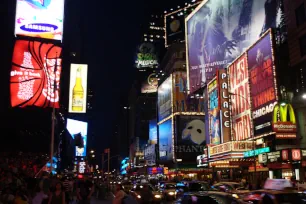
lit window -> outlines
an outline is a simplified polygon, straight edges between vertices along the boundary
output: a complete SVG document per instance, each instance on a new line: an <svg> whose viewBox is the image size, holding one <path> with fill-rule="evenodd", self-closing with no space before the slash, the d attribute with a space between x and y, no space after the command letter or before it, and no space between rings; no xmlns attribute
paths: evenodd
<svg viewBox="0 0 306 204"><path fill-rule="evenodd" d="M147 34L144 34L144 36L147 36Z"/></svg>
<svg viewBox="0 0 306 204"><path fill-rule="evenodd" d="M149 40L152 42L155 40L151 39Z"/></svg>

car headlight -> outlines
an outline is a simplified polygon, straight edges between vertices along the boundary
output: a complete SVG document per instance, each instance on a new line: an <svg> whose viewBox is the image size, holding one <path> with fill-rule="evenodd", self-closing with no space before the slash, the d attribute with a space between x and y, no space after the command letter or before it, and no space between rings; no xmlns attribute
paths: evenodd
<svg viewBox="0 0 306 204"><path fill-rule="evenodd" d="M156 195L153 197L160 199L161 197L161 195Z"/></svg>
<svg viewBox="0 0 306 204"><path fill-rule="evenodd" d="M175 195L175 194L176 193L172 192L167 193L172 196Z"/></svg>
<svg viewBox="0 0 306 204"><path fill-rule="evenodd" d="M234 198L239 199L239 196L236 194L232 194L232 198L233 196Z"/></svg>
<svg viewBox="0 0 306 204"><path fill-rule="evenodd" d="M136 196L138 197L136 198L141 199L141 196L139 195Z"/></svg>

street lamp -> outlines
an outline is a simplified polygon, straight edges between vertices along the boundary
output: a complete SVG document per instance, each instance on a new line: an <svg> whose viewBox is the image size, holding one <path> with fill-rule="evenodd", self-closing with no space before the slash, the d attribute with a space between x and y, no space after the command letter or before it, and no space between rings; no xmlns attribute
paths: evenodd
<svg viewBox="0 0 306 204"><path fill-rule="evenodd" d="M94 150L91 150L90 153L93 154L94 152Z"/></svg>

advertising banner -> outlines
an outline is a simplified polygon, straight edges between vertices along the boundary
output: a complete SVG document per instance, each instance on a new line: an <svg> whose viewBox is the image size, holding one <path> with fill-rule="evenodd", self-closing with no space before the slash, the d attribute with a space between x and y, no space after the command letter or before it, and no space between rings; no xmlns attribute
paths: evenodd
<svg viewBox="0 0 306 204"><path fill-rule="evenodd" d="M62 68L60 56L61 56L61 48L50 43L43 43L36 41L17 40L15 44L12 63L12 68L10 74L10 81L11 103L12 107L38 106L39 107L52 107L59 108L60 77Z"/></svg>
<svg viewBox="0 0 306 204"><path fill-rule="evenodd" d="M216 76L215 78L209 82L207 87L208 101L208 108L209 126L210 144L220 144L221 140L220 118L219 104L219 100L218 81Z"/></svg>
<svg viewBox="0 0 306 204"><path fill-rule="evenodd" d="M252 150L253 144L253 142L251 141L232 141L230 142L229 142L209 147L209 155L210 157L215 155L230 152L243 152L247 151Z"/></svg>
<svg viewBox="0 0 306 204"><path fill-rule="evenodd" d="M70 77L69 98L69 112L72 113L86 113L87 89L87 78L88 66L85 64L71 64L70 73Z"/></svg>
<svg viewBox="0 0 306 204"><path fill-rule="evenodd" d="M206 85L206 83L212 79L217 69L226 67L250 46L270 27L274 28L279 25L281 13L280 4L281 1L275 0L235 0L237 1L229 0L216 1L212 0L204 0L195 11L186 18L186 22L187 63L187 67L189 74L189 88L191 93Z"/></svg>
<svg viewBox="0 0 306 204"><path fill-rule="evenodd" d="M204 101L203 97L194 97L192 98L188 96L187 87L187 76L186 72L174 72L173 75L173 101L174 99L173 105L173 109L174 113L177 112L203 112L204 110Z"/></svg>
<svg viewBox="0 0 306 204"><path fill-rule="evenodd" d="M172 119L170 119L159 125L159 129L158 127L159 133L159 154L160 160L168 161L172 161L173 159L172 134Z"/></svg>
<svg viewBox="0 0 306 204"><path fill-rule="evenodd" d="M158 121L160 121L166 118L172 114L172 75L162 83L158 88Z"/></svg>
<svg viewBox="0 0 306 204"><path fill-rule="evenodd" d="M157 50L155 48L154 44L150 43L142 43L138 48L137 55L135 63L136 68L155 68L157 67L159 63L158 62Z"/></svg>
<svg viewBox="0 0 306 204"><path fill-rule="evenodd" d="M197 156L203 154L206 143L204 116L176 116L175 118L176 132L176 141L175 150L176 158L178 159L182 159L182 162L194 162L195 164Z"/></svg>
<svg viewBox="0 0 306 204"><path fill-rule="evenodd" d="M150 120L149 123L149 139L152 145L153 144L157 144L157 122L155 118L154 120Z"/></svg>
<svg viewBox="0 0 306 204"><path fill-rule="evenodd" d="M230 77L229 82L229 91L231 94L231 103L232 125L232 132L233 140L243 140L247 139L251 137L252 129L251 112L249 92L249 77L246 54L244 54L240 57L229 66L228 71Z"/></svg>
<svg viewBox="0 0 306 204"><path fill-rule="evenodd" d="M150 74L146 77L145 81L142 82L141 89L141 93L147 94L148 93L155 93L157 92L158 84L158 80L156 76L156 73L151 73L150 71Z"/></svg>
<svg viewBox="0 0 306 204"><path fill-rule="evenodd" d="M253 47L248 50L248 63L249 71L250 93L252 108L252 115L254 130L255 135L261 134L266 132L271 131L271 118L274 106L277 102L277 92L274 63L274 60L272 44L271 33L267 32Z"/></svg>
<svg viewBox="0 0 306 204"><path fill-rule="evenodd" d="M297 129L296 119L295 115L294 110L291 104L276 104L273 110L272 127L274 132L279 133L296 133Z"/></svg>
<svg viewBox="0 0 306 204"><path fill-rule="evenodd" d="M144 158L146 162L146 163L148 166L152 166L156 165L156 159L155 144L151 144L153 145L150 145L146 147L145 146L144 154Z"/></svg>
<svg viewBox="0 0 306 204"><path fill-rule="evenodd" d="M17 0L16 16L15 23L15 35L21 35L25 36L41 38L57 40L62 40L63 32L64 5L64 0Z"/></svg>
<svg viewBox="0 0 306 204"><path fill-rule="evenodd" d="M71 119L67 119L67 125L66 127L68 131L72 137L73 138L77 135L81 135L81 136L83 140L84 147L76 147L75 156L80 157L84 157L86 156L87 144L87 138L88 124L89 123L76 120Z"/></svg>

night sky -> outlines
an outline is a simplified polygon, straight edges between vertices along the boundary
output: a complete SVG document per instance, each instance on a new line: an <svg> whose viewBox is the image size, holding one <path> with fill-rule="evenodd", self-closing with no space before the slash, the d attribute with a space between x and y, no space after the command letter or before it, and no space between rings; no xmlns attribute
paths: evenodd
<svg viewBox="0 0 306 204"><path fill-rule="evenodd" d="M64 52L69 53L81 39L81 59L80 63L88 64L89 68L88 80L88 87L94 91L95 98L93 104L92 122L89 126L92 132L95 132L95 148L101 151L109 144L113 126L119 110L127 101L127 94L135 77L135 69L133 65L135 57L135 52L140 39L141 32L141 25L147 22L147 16L155 9L162 11L166 8L177 5L183 1L175 0L160 1L152 0L139 0L127 1L119 0L115 1L97 0L88 1L82 0L66 0L64 28ZM46 145L48 145L49 135L37 135L32 138L22 138L18 130L49 130L51 126L50 121L50 109L26 108L27 109L11 108L9 98L9 77L11 60L14 42L14 36L15 0L2 0L0 8L2 26L0 34L1 36L1 74L0 83L2 90L2 96L0 102L1 126L1 147L13 147L17 149L29 144L28 151L32 149L46 150ZM68 82L69 70L69 66L66 61L63 71L62 81ZM68 83L62 83L63 94L65 95L68 89ZM66 105L66 100L61 103ZM65 96L61 97L64 100Z"/></svg>

